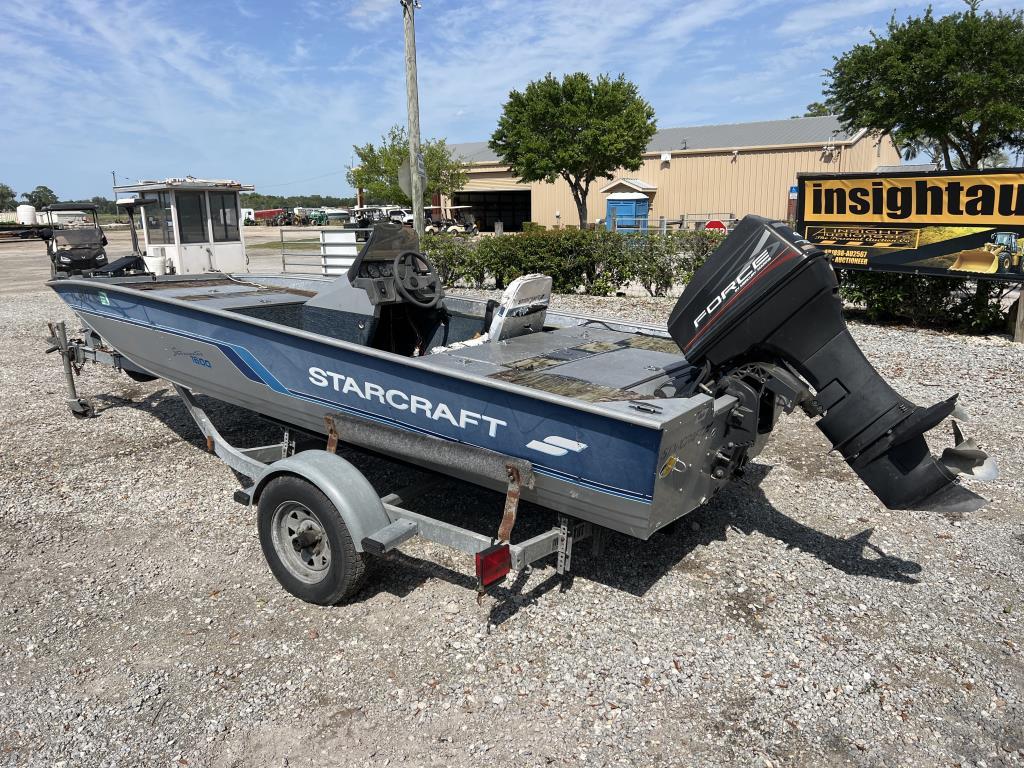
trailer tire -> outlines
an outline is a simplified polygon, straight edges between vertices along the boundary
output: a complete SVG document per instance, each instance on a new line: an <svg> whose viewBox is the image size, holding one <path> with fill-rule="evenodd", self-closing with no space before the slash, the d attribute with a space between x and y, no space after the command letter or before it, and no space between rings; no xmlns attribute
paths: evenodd
<svg viewBox="0 0 1024 768"><path fill-rule="evenodd" d="M257 522L262 550L272 573L286 591L304 601L320 605L334 605L354 595L361 585L365 571L365 555L357 551L347 526L338 510L322 491L310 482L294 475L282 475L271 479L259 496Z"/></svg>

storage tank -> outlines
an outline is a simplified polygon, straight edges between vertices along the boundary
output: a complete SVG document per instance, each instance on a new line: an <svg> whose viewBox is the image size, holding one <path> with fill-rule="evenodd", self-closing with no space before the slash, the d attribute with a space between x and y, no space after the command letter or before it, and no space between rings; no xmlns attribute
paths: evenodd
<svg viewBox="0 0 1024 768"><path fill-rule="evenodd" d="M37 224L36 211L34 206L27 204L17 205L16 214L17 222L22 225L33 226Z"/></svg>

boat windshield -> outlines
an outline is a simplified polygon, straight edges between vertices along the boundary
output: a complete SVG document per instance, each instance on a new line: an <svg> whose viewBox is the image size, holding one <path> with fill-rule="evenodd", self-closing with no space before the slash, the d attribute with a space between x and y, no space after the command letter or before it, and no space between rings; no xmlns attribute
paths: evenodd
<svg viewBox="0 0 1024 768"><path fill-rule="evenodd" d="M419 239L413 228L392 224L379 224L374 227L371 235L360 255L360 260L375 261L392 261L400 254L407 251L419 251Z"/></svg>

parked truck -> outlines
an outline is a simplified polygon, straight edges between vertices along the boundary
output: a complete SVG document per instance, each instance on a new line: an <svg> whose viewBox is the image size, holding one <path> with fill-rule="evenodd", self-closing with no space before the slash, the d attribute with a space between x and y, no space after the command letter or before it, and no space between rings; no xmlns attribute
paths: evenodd
<svg viewBox="0 0 1024 768"><path fill-rule="evenodd" d="M254 211L254 217L257 224L268 226L280 225L280 221L286 213L285 209L281 208L267 209Z"/></svg>

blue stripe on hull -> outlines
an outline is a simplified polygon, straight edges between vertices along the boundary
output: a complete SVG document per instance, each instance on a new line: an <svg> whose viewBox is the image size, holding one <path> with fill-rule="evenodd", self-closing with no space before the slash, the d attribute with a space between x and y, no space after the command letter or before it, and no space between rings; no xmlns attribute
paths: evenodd
<svg viewBox="0 0 1024 768"><path fill-rule="evenodd" d="M123 294L111 292L106 302L97 301L96 293L77 286L73 295L57 289L57 293L78 313L96 316L216 346L243 376L281 395L313 403L409 431L458 442L464 442L530 460L538 474L614 496L651 504L656 456L661 432L519 395L507 396L503 399L526 401L509 404L513 418L520 415L544 425L538 435L561 422L563 431L576 428L580 441L600 449L585 456L567 456L569 469L580 469L588 460L593 467L598 452L603 458L596 467L604 482L594 479L595 475L536 463L534 455L522 449L533 434L508 418L508 432L498 434L501 439L485 444L429 429L376 412L313 394L283 382L245 345L158 322L150 314L165 313L170 320L189 322L200 330L205 324L220 335L231 332L244 337L248 345L261 344L264 359L281 360L283 365L298 352L324 357L348 370L359 369L376 359L353 361L342 359L359 354L299 337L246 324L244 316L233 322L243 327L235 330L224 318L155 301L145 304L133 296L126 302ZM432 375L445 381L428 388L445 392L449 402L476 407L480 412L507 415L472 395L467 396L456 390L467 388L467 382L417 370L416 384ZM307 356L302 358L302 376L291 375L302 382L311 361ZM410 384L408 370L397 378L398 383ZM369 369L377 377L389 376L387 370ZM549 415L551 409L564 412L559 419ZM146 319L128 316L132 309ZM269 332L283 338L266 339ZM516 451L514 439L523 443ZM380 369L396 365L384 363ZM604 445L594 445L603 438Z"/></svg>

